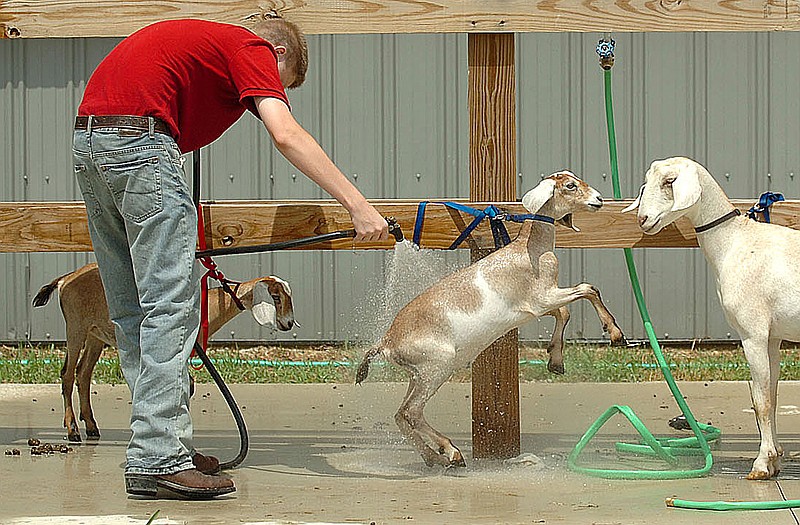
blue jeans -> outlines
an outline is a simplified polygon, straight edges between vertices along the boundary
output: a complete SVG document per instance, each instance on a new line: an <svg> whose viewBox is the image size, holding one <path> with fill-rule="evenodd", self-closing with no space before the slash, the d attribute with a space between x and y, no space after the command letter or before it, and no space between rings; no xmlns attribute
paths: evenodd
<svg viewBox="0 0 800 525"><path fill-rule="evenodd" d="M73 151L75 173L86 204L89 230L115 330L122 371L132 393L131 436L126 455L126 473L160 475L193 468L192 425L189 410L189 378L187 363L199 329L200 270L194 258L197 233L197 214L186 182L179 150L174 140L167 135L114 128L75 130Z"/></svg>

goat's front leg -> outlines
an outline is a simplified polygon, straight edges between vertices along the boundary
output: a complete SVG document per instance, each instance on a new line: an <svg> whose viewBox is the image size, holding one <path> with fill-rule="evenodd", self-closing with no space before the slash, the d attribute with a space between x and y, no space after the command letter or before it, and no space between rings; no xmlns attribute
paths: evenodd
<svg viewBox="0 0 800 525"><path fill-rule="evenodd" d="M750 368L752 380L751 392L760 438L760 444L759 453L753 464L751 471L746 478L751 480L765 480L777 475L780 470L779 455L774 439L776 400L772 395L773 390L770 381L771 371L767 337L749 337L742 340L743 349Z"/></svg>
<svg viewBox="0 0 800 525"><path fill-rule="evenodd" d="M626 340L622 331L616 322L614 317L602 301L599 290L593 285L586 283L582 283L570 288L555 288L551 290L547 297L549 303L556 307L560 308L579 299L586 299L593 305L602 324L603 330L609 334L612 345L622 345L626 344Z"/></svg>
<svg viewBox="0 0 800 525"><path fill-rule="evenodd" d="M770 339L768 346L770 369L770 398L774 400L773 405L772 419L773 425L772 431L773 435L773 443L778 454L778 460L775 466L780 472L780 460L783 456L783 447L779 444L777 430L777 406L778 386L780 374L780 359L781 361L780 349L782 341L779 339Z"/></svg>
<svg viewBox="0 0 800 525"><path fill-rule="evenodd" d="M555 317L555 324L551 338L547 350L549 357L547 368L551 373L561 375L565 374L565 368L563 358L564 338L565 330L570 318L570 313L567 307L561 307L545 314Z"/></svg>
<svg viewBox="0 0 800 525"><path fill-rule="evenodd" d="M586 298L593 306L602 324L603 330L609 334L612 345L621 346L626 344L626 340L622 331L616 322L614 317L602 301L599 289L592 285L588 285L592 291Z"/></svg>

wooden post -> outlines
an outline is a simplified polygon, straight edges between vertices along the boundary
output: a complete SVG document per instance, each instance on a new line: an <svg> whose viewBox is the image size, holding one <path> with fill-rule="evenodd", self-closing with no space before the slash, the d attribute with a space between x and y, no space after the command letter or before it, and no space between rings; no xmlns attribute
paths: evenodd
<svg viewBox="0 0 800 525"><path fill-rule="evenodd" d="M469 84L468 88L470 131L470 200L491 202L512 201L516 199L516 151L515 62L514 33L497 34L469 34ZM499 339L482 353L472 365L473 457L478 458L509 458L520 454L520 437L518 331L514 330ZM473 250L471 259L476 260L488 254L487 250Z"/></svg>

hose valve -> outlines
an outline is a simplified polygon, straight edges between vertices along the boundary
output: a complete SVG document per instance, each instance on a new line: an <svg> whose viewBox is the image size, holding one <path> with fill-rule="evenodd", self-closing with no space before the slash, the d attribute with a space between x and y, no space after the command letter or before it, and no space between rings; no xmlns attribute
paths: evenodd
<svg viewBox="0 0 800 525"><path fill-rule="evenodd" d="M598 54L601 68L605 70L610 70L614 64L614 53L615 41L609 37L605 37L600 39L596 47L596 53Z"/></svg>
<svg viewBox="0 0 800 525"><path fill-rule="evenodd" d="M398 222L392 217L385 217L385 219L388 224L388 229L389 233L393 235L396 242L402 242L404 239L404 235Z"/></svg>

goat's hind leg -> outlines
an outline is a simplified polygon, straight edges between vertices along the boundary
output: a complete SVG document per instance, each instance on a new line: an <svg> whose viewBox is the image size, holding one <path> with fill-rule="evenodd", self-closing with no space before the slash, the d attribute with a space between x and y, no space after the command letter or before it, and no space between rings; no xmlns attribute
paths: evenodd
<svg viewBox="0 0 800 525"><path fill-rule="evenodd" d="M82 441L72 402L72 394L75 382L75 372L81 348L72 346L68 339L67 344L65 361L60 372L62 396L64 405L64 426L67 430L67 439L71 442L80 442Z"/></svg>
<svg viewBox="0 0 800 525"><path fill-rule="evenodd" d="M86 339L84 351L80 360L77 366L77 386L79 395L80 409L80 419L85 423L87 439L100 439L100 434L99 429L94 417L91 405L91 382L94 369L104 346L103 342L90 335Z"/></svg>
<svg viewBox="0 0 800 525"><path fill-rule="evenodd" d="M446 378L437 378L432 382L421 380L415 371L411 376L407 394L395 416L395 420L402 434L412 442L417 449L428 466L440 465L448 467L453 466L466 466L463 456L459 449L453 444L451 440L431 427L425 419L423 413L425 405L430 398L438 389ZM431 448L425 441L425 437L438 446L438 452Z"/></svg>

